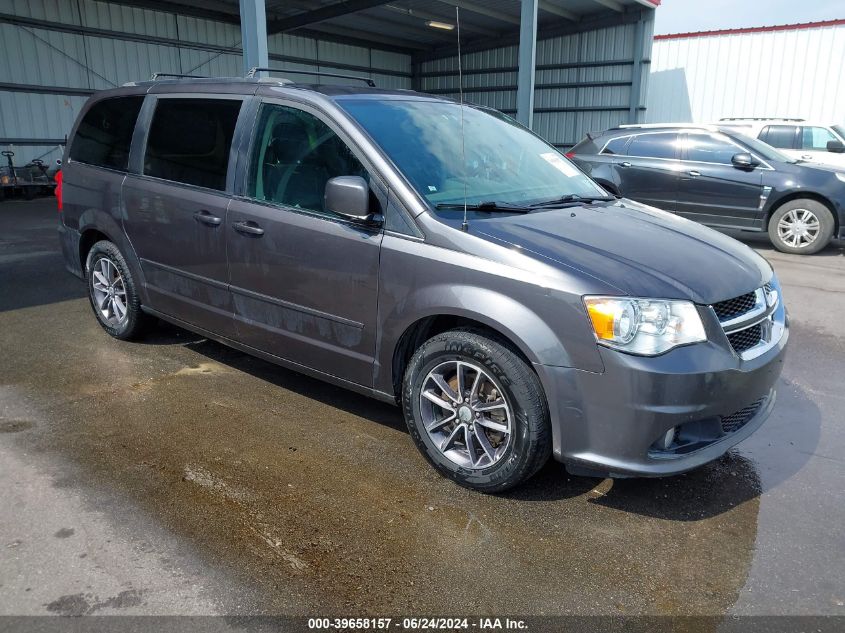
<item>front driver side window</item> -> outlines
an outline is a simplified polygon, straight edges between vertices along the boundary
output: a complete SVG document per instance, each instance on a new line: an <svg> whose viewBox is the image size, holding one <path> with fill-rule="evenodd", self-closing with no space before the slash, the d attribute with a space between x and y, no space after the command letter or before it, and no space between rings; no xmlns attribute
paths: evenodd
<svg viewBox="0 0 845 633"><path fill-rule="evenodd" d="M329 179L339 176L359 176L369 179L365 169L342 139L323 122L307 112L286 106L263 104L260 110L257 132L253 145L246 195L255 199L313 211L325 211L323 204L325 186Z"/></svg>

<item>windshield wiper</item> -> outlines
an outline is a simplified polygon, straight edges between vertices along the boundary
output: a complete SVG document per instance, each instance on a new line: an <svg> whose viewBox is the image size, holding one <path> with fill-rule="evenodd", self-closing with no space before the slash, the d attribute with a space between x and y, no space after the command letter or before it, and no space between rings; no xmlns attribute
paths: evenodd
<svg viewBox="0 0 845 633"><path fill-rule="evenodd" d="M531 211L533 204L531 207L508 203L489 201L484 201L477 203L467 204L466 209L470 211L487 211L518 212L527 213ZM462 203L438 203L434 207L439 210L463 210L466 206Z"/></svg>
<svg viewBox="0 0 845 633"><path fill-rule="evenodd" d="M532 204L530 208L540 208L553 207L562 205L566 205L597 202L611 202L619 199L615 196L582 196L578 194L567 194L563 196L555 199Z"/></svg>

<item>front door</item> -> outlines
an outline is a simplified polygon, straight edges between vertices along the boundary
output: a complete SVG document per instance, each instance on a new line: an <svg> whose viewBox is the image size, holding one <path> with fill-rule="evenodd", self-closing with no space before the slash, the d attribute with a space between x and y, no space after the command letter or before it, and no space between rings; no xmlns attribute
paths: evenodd
<svg viewBox="0 0 845 633"><path fill-rule="evenodd" d="M124 228L140 259L152 309L223 336L234 336L232 300L228 288L228 272L226 256L225 224L229 195L226 191L231 144L242 100L232 99L158 97L147 138L142 174L128 174L123 186Z"/></svg>
<svg viewBox="0 0 845 633"><path fill-rule="evenodd" d="M753 228L761 212L762 176L761 167L751 169L734 167L731 159L735 154L747 152L745 148L738 146L719 133L689 133L683 141L683 167L680 178L678 196L678 213L696 221L712 225L742 228Z"/></svg>
<svg viewBox="0 0 845 633"><path fill-rule="evenodd" d="M314 112L287 105L264 103L260 108L242 193L231 202L226 228L230 281L240 342L295 363L361 385L372 386L381 230L355 223L324 210L323 199L326 182L334 176L359 175L369 179L368 172L337 131Z"/></svg>

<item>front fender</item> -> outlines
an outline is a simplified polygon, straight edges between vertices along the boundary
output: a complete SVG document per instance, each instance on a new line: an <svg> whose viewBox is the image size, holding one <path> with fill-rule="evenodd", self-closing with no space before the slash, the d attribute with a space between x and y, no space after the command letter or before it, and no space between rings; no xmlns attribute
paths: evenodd
<svg viewBox="0 0 845 633"><path fill-rule="evenodd" d="M439 316L461 317L483 324L511 341L531 363L576 368L597 372L604 370L581 295L594 291L595 285L572 271L561 271L513 249L507 249L470 236L471 246L487 249L487 258L460 250L433 245L422 241L399 239L386 234L381 249L377 329L374 371L374 389L393 393L394 378L393 357L404 334L422 319ZM465 237L464 233L454 232L454 236Z"/></svg>

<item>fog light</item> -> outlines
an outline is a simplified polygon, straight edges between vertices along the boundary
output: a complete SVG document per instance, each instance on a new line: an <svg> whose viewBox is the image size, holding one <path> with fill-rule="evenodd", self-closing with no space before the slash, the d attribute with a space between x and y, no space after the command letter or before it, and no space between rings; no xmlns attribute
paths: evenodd
<svg viewBox="0 0 845 633"><path fill-rule="evenodd" d="M676 427L673 427L666 432L664 436L659 439L656 443L657 447L662 450L668 450L673 443L676 435Z"/></svg>

